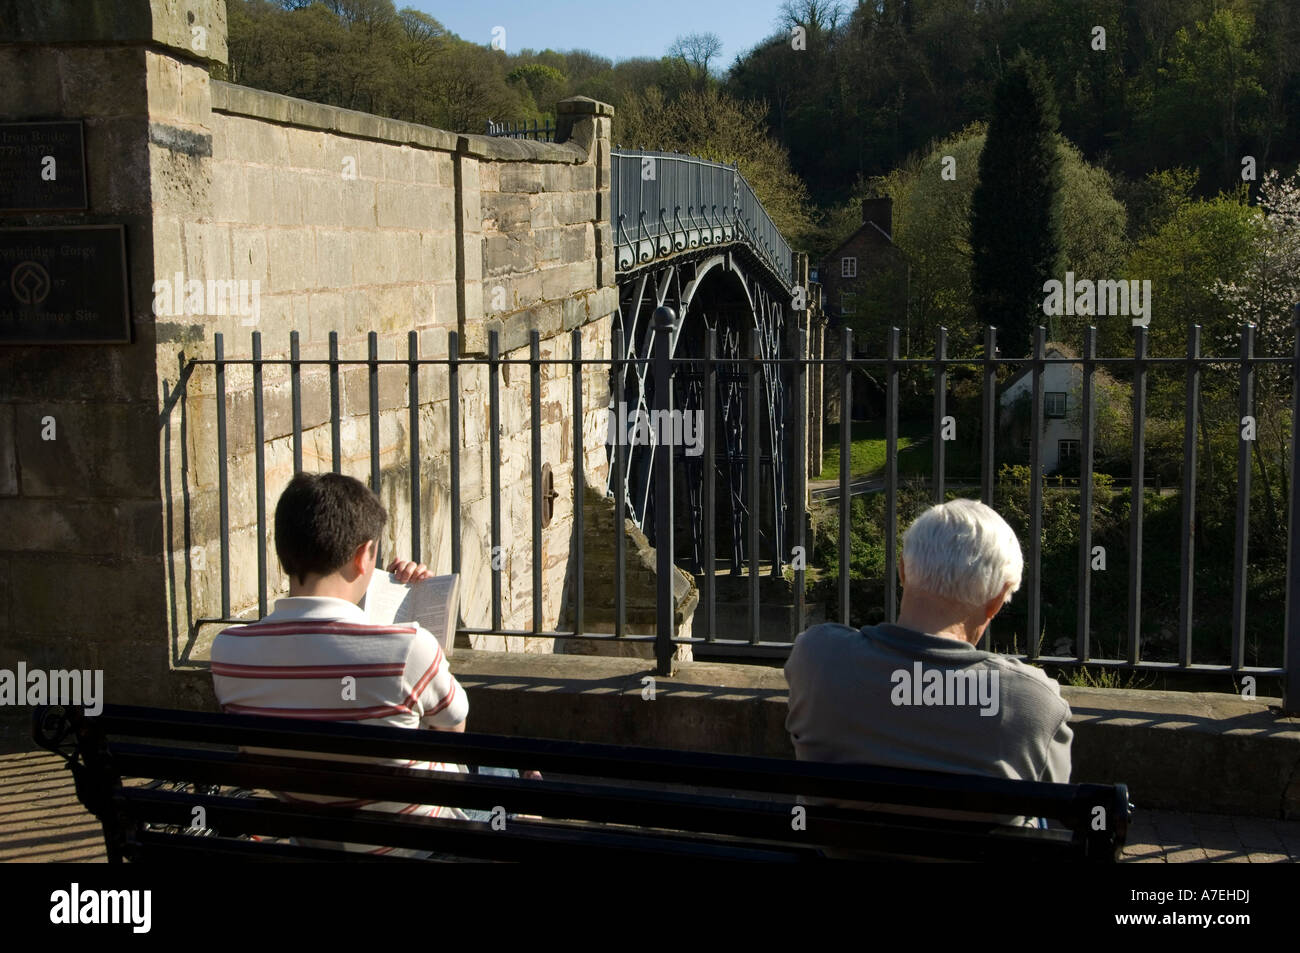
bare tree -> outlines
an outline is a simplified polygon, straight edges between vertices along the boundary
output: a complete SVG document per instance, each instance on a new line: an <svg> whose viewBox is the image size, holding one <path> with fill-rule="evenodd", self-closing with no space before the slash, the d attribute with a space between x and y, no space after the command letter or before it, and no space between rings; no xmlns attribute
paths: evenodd
<svg viewBox="0 0 1300 953"><path fill-rule="evenodd" d="M720 54L723 46L722 40L716 33L696 33L678 37L667 52L670 57L681 59L696 75L702 86L709 74L709 62Z"/></svg>

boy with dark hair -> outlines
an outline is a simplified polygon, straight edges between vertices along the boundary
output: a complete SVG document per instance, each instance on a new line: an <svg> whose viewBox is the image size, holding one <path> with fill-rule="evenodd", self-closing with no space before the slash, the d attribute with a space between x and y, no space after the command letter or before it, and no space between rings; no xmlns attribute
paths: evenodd
<svg viewBox="0 0 1300 953"><path fill-rule="evenodd" d="M464 732L469 705L465 692L453 676L436 638L417 623L374 626L359 605L376 567L378 538L386 522L386 511L375 494L355 478L333 473L297 473L280 496L275 513L275 550L290 578L288 596L277 600L274 611L255 623L226 628L214 640L210 658L217 698L225 712ZM390 802L360 802L320 795L276 793L282 800L334 804L430 817L467 817L457 808ZM425 565L394 559L387 569L405 583L432 575ZM360 760L428 770L465 770L453 764L339 757L343 760ZM370 851L365 845L301 840L302 844ZM378 848L370 852L407 856L428 856L424 853Z"/></svg>

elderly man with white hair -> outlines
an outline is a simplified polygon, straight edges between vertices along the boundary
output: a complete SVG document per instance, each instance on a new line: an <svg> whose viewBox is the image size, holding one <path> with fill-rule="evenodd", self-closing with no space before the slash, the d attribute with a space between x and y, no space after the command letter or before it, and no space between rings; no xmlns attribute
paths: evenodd
<svg viewBox="0 0 1300 953"><path fill-rule="evenodd" d="M976 648L990 621L1020 586L1024 559L1013 531L993 509L972 500L956 499L927 509L905 532L898 572L903 591L898 621L855 629L836 623L819 624L798 636L784 670L790 688L787 724L799 760L864 764L1067 783L1071 771L1069 709L1056 683L1036 667Z"/></svg>

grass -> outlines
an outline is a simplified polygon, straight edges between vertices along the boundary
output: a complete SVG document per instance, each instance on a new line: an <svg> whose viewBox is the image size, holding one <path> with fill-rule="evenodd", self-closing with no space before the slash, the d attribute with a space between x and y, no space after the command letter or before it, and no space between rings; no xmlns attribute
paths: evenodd
<svg viewBox="0 0 1300 953"><path fill-rule="evenodd" d="M927 439L931 434L931 422L927 417L911 420L900 420L898 442L898 471L900 478L930 478L933 459L931 442ZM851 477L855 479L882 475L886 462L885 424L883 420L853 422L851 429ZM945 472L948 479L965 478L978 479L980 458L951 441L947 446ZM826 427L824 431L823 469L817 477L821 480L838 480L840 473L840 436L838 423Z"/></svg>
<svg viewBox="0 0 1300 953"><path fill-rule="evenodd" d="M854 478L870 476L882 471L886 462L885 425L883 421L858 421L851 424L851 462L850 475ZM824 428L823 468L817 479L838 479L840 472L840 429L837 423ZM912 446L928 432L928 423L921 421L900 421L898 443L900 462L904 457L903 451Z"/></svg>

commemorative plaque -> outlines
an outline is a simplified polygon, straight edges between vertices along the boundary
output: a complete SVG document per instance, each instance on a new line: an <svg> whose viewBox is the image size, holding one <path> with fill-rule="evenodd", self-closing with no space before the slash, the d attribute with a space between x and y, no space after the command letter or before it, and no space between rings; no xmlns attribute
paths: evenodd
<svg viewBox="0 0 1300 953"><path fill-rule="evenodd" d="M130 319L124 225L94 225L65 227L0 229L0 344L130 343Z"/></svg>
<svg viewBox="0 0 1300 953"><path fill-rule="evenodd" d="M47 211L84 210L88 208L86 184L83 125L80 121L53 121L49 122L0 123L0 213Z"/></svg>

